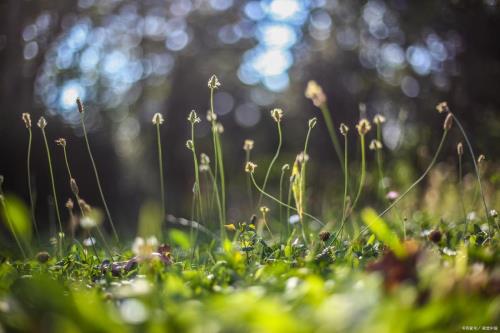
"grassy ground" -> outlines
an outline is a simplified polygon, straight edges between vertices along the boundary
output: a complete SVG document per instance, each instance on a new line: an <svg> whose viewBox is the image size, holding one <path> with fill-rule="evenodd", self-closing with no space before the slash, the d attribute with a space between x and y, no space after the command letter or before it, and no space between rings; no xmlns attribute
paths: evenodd
<svg viewBox="0 0 500 333"><path fill-rule="evenodd" d="M371 121L363 118L352 130L342 124L339 134L330 118L326 99L320 87L311 83L306 94L321 112L322 118L309 120L303 150L291 164L277 165L281 151L281 123L287 116L279 109L271 110L271 118L276 124L279 143L274 156L265 166L252 163L253 141L245 141L247 187L249 206L256 215L243 222L227 221L222 131L212 107L208 115L212 128L213 153L209 156L196 151L195 130L201 119L194 111L187 117L192 136L185 145L193 154L193 208L190 220L167 216L163 194L159 199L161 205L147 204L140 215L139 237L118 238L99 181L98 169L85 136L102 202L103 211L84 202L72 176L64 140L56 143L62 147L74 198L68 201L59 232L50 236L50 246L43 246L46 235L38 232L36 214L14 196L0 192L2 216L10 238L2 242L0 273L0 331L23 332L426 332L497 331L500 318L500 276L498 238L498 216L492 206L499 203L500 193L495 189L496 169L485 167L484 158L474 155L457 120L445 104L437 109L445 114L442 140L414 183L404 171L404 161L394 162L396 173L390 173L384 166L381 132L385 118L379 115ZM324 208L323 216L313 216L309 210L311 194L306 181L310 161L307 153L309 137L319 121L327 126L344 175L339 191L325 202L336 201L335 209ZM465 143L457 145L457 167L437 163L442 146L451 130L461 131ZM161 115L155 115L152 122L156 129L161 192L164 192L161 136L159 128L163 122ZM349 144L360 146L360 162L347 156ZM462 175L462 159L474 160L474 169ZM369 150L376 155L374 168L366 168L366 155ZM207 84L212 95L221 84L214 75ZM85 113L82 103L77 101L83 127ZM31 119L24 114L24 121L31 137ZM110 236L104 233L103 223L109 224ZM31 175L28 149L27 176ZM376 210L360 202L372 202ZM47 124L39 120L42 131ZM52 196L57 197L55 185Z"/></svg>

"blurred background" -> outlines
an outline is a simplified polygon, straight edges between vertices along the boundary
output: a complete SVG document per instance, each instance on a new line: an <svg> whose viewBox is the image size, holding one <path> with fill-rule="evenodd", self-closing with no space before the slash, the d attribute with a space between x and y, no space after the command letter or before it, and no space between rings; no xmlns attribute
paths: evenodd
<svg viewBox="0 0 500 333"><path fill-rule="evenodd" d="M425 167L440 137L443 118L435 112L435 104L446 99L470 134L477 151L494 161L500 152L500 42L500 3L495 0L474 1L396 0L344 1L308 0L0 0L0 173L5 176L4 189L28 200L25 164L27 132L21 118L21 112L31 112L34 124L42 114L48 121L47 131L54 159L60 206L71 196L61 151L52 141L63 136L68 142L69 159L82 196L90 203L100 207L100 200L80 128L75 99L78 95L86 105L86 122L105 193L114 219L122 230L134 230L141 203L159 197L155 128L150 121L154 113L161 112L166 120L162 126L167 194L167 211L177 216L190 216L193 176L191 153L184 147L189 135L188 112L195 108L203 120L197 129L197 151L212 154L210 129L205 117L209 104L208 78L215 73L223 85L215 94L215 109L224 127L223 141L228 176L229 216L231 221L243 220L249 215L245 186L243 141L248 138L255 139L254 159L260 166L256 177L262 179L265 168L276 147L277 135L269 110L278 106L285 111L283 153L273 173L270 188L275 193L281 165L291 163L302 148L308 119L316 115L320 121L313 134L310 148L312 204L319 207L342 182L340 168L319 111L303 96L307 81L314 79L324 88L336 127L343 121L353 129L360 116L359 104L364 102L363 115L370 119L379 112L387 118L383 133L387 166L397 171L407 164L409 182ZM50 191L47 163L39 129L34 126L33 167L39 220L48 220L51 214L48 203ZM440 159L454 163L459 135L454 132ZM359 148L352 135L350 155L356 160Z"/></svg>

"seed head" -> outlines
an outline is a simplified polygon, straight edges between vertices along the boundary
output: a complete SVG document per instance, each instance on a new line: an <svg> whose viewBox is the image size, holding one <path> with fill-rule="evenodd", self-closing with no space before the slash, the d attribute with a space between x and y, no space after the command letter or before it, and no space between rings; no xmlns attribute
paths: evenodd
<svg viewBox="0 0 500 333"><path fill-rule="evenodd" d="M325 94L324 93L322 88L318 85L316 81L312 80L308 82L305 92L305 97L311 100L316 107L320 107L324 104L326 103L327 99Z"/></svg>
<svg viewBox="0 0 500 333"><path fill-rule="evenodd" d="M39 128L44 129L46 127L47 123L46 119L42 116L43 117L40 117L37 123L37 125Z"/></svg>
<svg viewBox="0 0 500 333"><path fill-rule="evenodd" d="M378 114L374 117L373 121L375 124L380 125L386 122L386 118L382 115Z"/></svg>
<svg viewBox="0 0 500 333"><path fill-rule="evenodd" d="M208 82L208 87L211 89L216 89L220 87L221 85L221 84L218 79L216 75L215 74L211 76Z"/></svg>
<svg viewBox="0 0 500 333"><path fill-rule="evenodd" d="M77 196L79 195L79 189L75 179L73 178L71 178L70 181L70 187L74 195Z"/></svg>
<svg viewBox="0 0 500 333"><path fill-rule="evenodd" d="M67 209L72 210L74 207L74 203L72 199L70 198L69 197L65 205Z"/></svg>
<svg viewBox="0 0 500 333"><path fill-rule="evenodd" d="M260 207L260 212L264 215L268 213L269 212L269 208L265 206L261 206L263 207Z"/></svg>
<svg viewBox="0 0 500 333"><path fill-rule="evenodd" d="M478 164L482 164L485 160L486 159L485 155L481 154L482 155L479 155L477 162Z"/></svg>
<svg viewBox="0 0 500 333"><path fill-rule="evenodd" d="M59 138L55 140L55 143L60 146L64 148L66 147L66 139L62 138Z"/></svg>
<svg viewBox="0 0 500 333"><path fill-rule="evenodd" d="M444 101L437 104L436 109L439 113L445 113L450 111L450 110L448 106L447 102Z"/></svg>
<svg viewBox="0 0 500 333"><path fill-rule="evenodd" d="M340 131L340 132L343 136L347 136L349 130L348 126L347 126L343 123L341 123L340 128L339 127Z"/></svg>
<svg viewBox="0 0 500 333"><path fill-rule="evenodd" d="M290 169L290 168L289 164L285 164L282 166L282 170L283 172Z"/></svg>
<svg viewBox="0 0 500 333"><path fill-rule="evenodd" d="M308 154L304 154L304 152L300 152L296 157L296 161L300 163L303 163L308 161L309 160L309 156Z"/></svg>
<svg viewBox="0 0 500 333"><path fill-rule="evenodd" d="M186 142L186 146L189 150L193 151L194 149L194 144L192 140L187 140Z"/></svg>
<svg viewBox="0 0 500 333"><path fill-rule="evenodd" d="M274 108L276 109L271 110L271 113L270 111L272 117L277 123L281 122L283 115L283 110L278 108Z"/></svg>
<svg viewBox="0 0 500 333"><path fill-rule="evenodd" d="M159 125L163 124L164 120L164 119L161 113L155 113L152 119L152 123L155 125Z"/></svg>
<svg viewBox="0 0 500 333"><path fill-rule="evenodd" d="M29 113L22 113L22 120L24 121L26 128L31 128L32 126L31 117Z"/></svg>
<svg viewBox="0 0 500 333"><path fill-rule="evenodd" d="M498 217L498 213L495 209L491 209L489 213L490 217L494 218Z"/></svg>
<svg viewBox="0 0 500 333"><path fill-rule="evenodd" d="M249 162L246 163L245 168L245 172L248 173L253 174L256 168L257 168L257 164L254 163L249 161Z"/></svg>
<svg viewBox="0 0 500 333"><path fill-rule="evenodd" d="M453 122L453 117L451 112L449 112L443 124L443 129L446 131L450 130L452 126Z"/></svg>
<svg viewBox="0 0 500 333"><path fill-rule="evenodd" d="M250 139L246 139L244 142L243 149L244 150L248 152L252 150L254 146L254 141Z"/></svg>
<svg viewBox="0 0 500 333"><path fill-rule="evenodd" d="M457 154L460 156L462 156L464 152L463 147L462 141L461 143L460 141L457 145Z"/></svg>
<svg viewBox="0 0 500 333"><path fill-rule="evenodd" d="M217 120L217 116L216 113L211 110L210 109L207 113L207 119L209 122L213 122Z"/></svg>
<svg viewBox="0 0 500 333"><path fill-rule="evenodd" d="M312 118L308 121L308 125L310 129L314 128L315 127L317 122L317 118L315 117Z"/></svg>
<svg viewBox="0 0 500 333"><path fill-rule="evenodd" d="M222 124L217 122L213 125L212 130L217 133L222 134L224 132L224 128Z"/></svg>
<svg viewBox="0 0 500 333"><path fill-rule="evenodd" d="M364 118L359 121L359 122L356 126L357 130L360 135L364 135L368 133L371 129L371 125L370 122L366 119Z"/></svg>
<svg viewBox="0 0 500 333"><path fill-rule="evenodd" d="M80 98L78 96L76 99L76 102L78 110L79 113L83 113L84 112L84 108L83 103L82 103Z"/></svg>
<svg viewBox="0 0 500 333"><path fill-rule="evenodd" d="M325 230L323 231L321 231L318 235L320 240L324 242L325 242L330 238L331 234L331 233Z"/></svg>
<svg viewBox="0 0 500 333"><path fill-rule="evenodd" d="M194 125L195 124L201 122L201 120L198 116L195 110L192 110L187 118L190 123Z"/></svg>
<svg viewBox="0 0 500 333"><path fill-rule="evenodd" d="M371 141L369 147L370 150L379 150L383 148L383 147L382 143L378 140L375 139Z"/></svg>

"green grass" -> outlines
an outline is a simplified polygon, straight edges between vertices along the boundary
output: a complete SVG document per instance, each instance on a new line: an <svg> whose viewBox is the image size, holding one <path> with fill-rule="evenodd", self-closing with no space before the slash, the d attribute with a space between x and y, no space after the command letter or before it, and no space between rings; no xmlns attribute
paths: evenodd
<svg viewBox="0 0 500 333"><path fill-rule="evenodd" d="M352 135L343 124L344 149L334 144L343 165L336 174L345 177L332 180L331 189L324 194L326 205L322 215L311 198L315 189L305 182L313 178L319 158L307 155L311 132L317 121L314 117L304 128L304 151L277 173L271 171L281 152L281 114L275 113L280 143L272 159L266 165L264 182L257 182L254 174L257 166L251 162L249 141L245 145L245 167L240 176L248 194L247 208L256 215L248 220L243 216L237 222L226 222L226 187L220 131L213 127L213 157L202 153L199 161L195 148L195 124L202 120L193 111L190 116L188 148L193 159L194 200L192 221L164 215L166 199L161 195L161 204L145 203L138 222L142 238L123 235L121 241L108 248L106 240L114 236L101 233L98 225L105 219L99 208L88 206L72 177L65 140L62 155L80 213L74 213L72 204L66 208L80 223L74 238L40 233L40 242L31 240L34 216L30 203L26 204L11 194L1 192L0 214L7 227L0 249L0 331L13 332L371 332L451 332L498 329L500 313L499 283L500 279L498 217L492 209L500 203L500 193L490 182L500 174L495 167L475 176L481 183L481 202L473 201L476 187L464 173L466 155L457 154L458 177L443 177L445 181L436 181L442 173L454 173L455 165L446 163L436 168L440 153L448 145L449 131L457 130L446 123L439 146L431 148L435 153L420 177L404 158L384 154L384 171L379 150L373 166L365 154L365 140L381 139L382 122L377 123L377 131L369 132L369 120L362 120ZM360 170L350 168L347 152L348 138L361 146ZM317 107L326 102L316 85L310 96ZM380 198L390 189L402 193L389 204ZM359 183L355 198L348 198L350 176ZM156 129L160 176L163 171L158 119ZM265 201L266 207L254 207L252 189ZM94 227L101 236L96 245L88 241ZM210 94L221 85L214 76L209 82ZM474 160L472 146L461 125L457 134L463 134ZM211 101L210 122L217 127ZM380 186L383 178L391 178L390 186ZM438 206L426 197L440 197ZM199 173L204 173L208 182L201 182ZM401 228L401 214L405 214L405 227ZM487 215L469 213L486 209ZM401 170L414 170L408 173L400 177ZM435 179L423 186L424 179Z"/></svg>

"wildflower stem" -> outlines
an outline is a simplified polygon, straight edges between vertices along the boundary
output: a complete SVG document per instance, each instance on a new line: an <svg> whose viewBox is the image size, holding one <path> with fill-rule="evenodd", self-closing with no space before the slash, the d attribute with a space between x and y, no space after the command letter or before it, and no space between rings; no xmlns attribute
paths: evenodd
<svg viewBox="0 0 500 333"><path fill-rule="evenodd" d="M280 177L279 186L279 200L282 201L284 200L282 198L283 194L283 184L284 176L286 169L284 168L282 168ZM283 220L283 210L281 205L280 208L280 215L279 213L280 218L280 222L284 221Z"/></svg>
<svg viewBox="0 0 500 333"><path fill-rule="evenodd" d="M222 208L220 200L218 185L214 175L210 167L209 166L208 172L213 184L216 194L216 196L215 196L219 214L219 218L220 234L221 240L225 239L225 232L223 219L222 212Z"/></svg>
<svg viewBox="0 0 500 333"><path fill-rule="evenodd" d="M35 203L33 191L32 187L31 172L31 156L32 136L32 132L31 127L28 127L28 132L29 136L28 140L27 157L27 178L29 195L31 212L31 216L33 225L38 241L40 240L39 237L39 233L37 224L35 216Z"/></svg>
<svg viewBox="0 0 500 333"><path fill-rule="evenodd" d="M482 186L481 178L479 170L474 152L472 146L464 129L460 122L454 114L450 112L453 118L460 130L467 144L468 149L472 159L480 191L482 199L483 207L485 212L485 216L487 220L490 227L490 236L493 232L491 229L491 219L489 215L485 197ZM495 221L497 229L499 228L499 224Z"/></svg>
<svg viewBox="0 0 500 333"><path fill-rule="evenodd" d="M263 191L265 191L268 180L271 170L279 156L282 145L282 137L281 122L277 120L278 138L278 145L275 154L272 159L270 163L266 172L266 173L262 187ZM256 206L260 207L262 199L262 192L259 197L258 205Z"/></svg>
<svg viewBox="0 0 500 333"><path fill-rule="evenodd" d="M253 207L253 197L251 180L249 175L247 175L246 180L247 189L250 205L250 207ZM250 149L249 149L245 151L246 158L245 162L245 166L249 161L250 163Z"/></svg>
<svg viewBox="0 0 500 333"><path fill-rule="evenodd" d="M382 196L384 196L385 188L385 179L383 170L382 149L376 149L376 155L377 165L379 177L379 184L378 188ZM382 142L381 133L381 124L377 122L376 127L376 134L378 142Z"/></svg>
<svg viewBox="0 0 500 333"><path fill-rule="evenodd" d="M266 192L265 192L258 186L252 173L250 173L250 176L253 184L260 193L274 201L279 204L283 206L296 212L298 212L298 211L295 207L291 206L288 204L284 203L270 194ZM302 214L312 219L322 226L326 225L322 222L322 221L315 217L305 212L302 213Z"/></svg>
<svg viewBox="0 0 500 333"><path fill-rule="evenodd" d="M115 239L115 241L119 241L119 237L110 214L102 189L98 172L93 156L91 150L86 129L85 124L84 117L84 113L80 111L80 118L87 150L91 161L98 188L101 199L107 216L110 222Z"/></svg>
<svg viewBox="0 0 500 333"><path fill-rule="evenodd" d="M366 168L365 139L365 135L361 133L360 137L361 151L361 172L360 181L357 193L351 207L351 210L353 210L357 203L359 199L365 184L366 172Z"/></svg>
<svg viewBox="0 0 500 333"><path fill-rule="evenodd" d="M342 163L342 152L339 141L336 134L334 129L335 127L329 111L328 107L326 103L323 103L320 107L320 109L323 115L328 132L334 148L344 174L346 171L345 167Z"/></svg>
<svg viewBox="0 0 500 333"><path fill-rule="evenodd" d="M463 187L462 176L463 172L462 167L462 154L458 154L458 178L460 197L464 220L464 232L463 236L465 240L468 224L463 194Z"/></svg>
<svg viewBox="0 0 500 333"><path fill-rule="evenodd" d="M63 231L60 214L59 209L57 196L54 177L53 172L51 157L50 151L46 135L44 128L41 128L42 134L44 141L47 155L49 170L50 175L51 179L52 191L53 194L56 213L57 221L58 219L59 230L62 234Z"/></svg>
<svg viewBox="0 0 500 333"><path fill-rule="evenodd" d="M191 139L193 143L192 151L193 157L194 166L195 174L195 199L197 196L198 206L199 218L203 220L203 209L201 193L200 185L198 161L197 158L195 145L194 128L194 123L192 123L191 126Z"/></svg>
<svg viewBox="0 0 500 333"><path fill-rule="evenodd" d="M159 121L156 125L157 138L158 160L159 166L160 180L161 202L161 208L162 220L165 220L166 209L165 208L165 191L164 178L163 167L162 148L161 143L160 128L160 124Z"/></svg>

